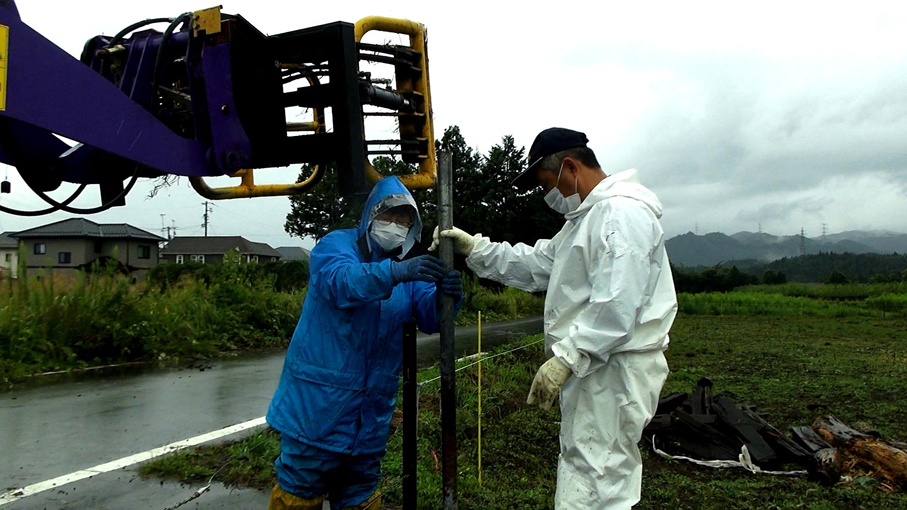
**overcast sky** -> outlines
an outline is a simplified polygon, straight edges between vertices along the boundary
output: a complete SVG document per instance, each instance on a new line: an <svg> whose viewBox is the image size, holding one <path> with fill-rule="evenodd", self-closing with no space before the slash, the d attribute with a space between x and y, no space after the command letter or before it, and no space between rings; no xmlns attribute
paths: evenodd
<svg viewBox="0 0 907 510"><path fill-rule="evenodd" d="M907 45L903 39L907 5L898 2L849 4L777 2L674 2L659 4L632 2L521 2L518 7L490 2L229 1L222 1L225 12L241 14L262 31L273 34L339 20L354 22L367 15L401 16L424 23L429 29L432 92L437 136L449 125L459 125L467 141L484 153L508 133L527 148L538 131L555 125L584 131L607 173L637 167L642 182L654 190L665 204L662 222L669 237L694 230L733 232L744 230L791 234L804 227L807 236L817 236L826 222L829 233L855 229L885 229L907 233ZM206 3L164 0L152 2L19 0L23 21L68 52L78 56L85 41L96 34L112 34L135 21L208 7ZM184 182L147 201L150 184L138 185L125 207L89 217L97 222L125 222L160 233L161 216L182 235L200 235L204 201ZM311 245L311 241L289 238L282 229L290 204L285 197L216 202L209 230L211 235L239 235L271 245ZM9 170L15 193L0 197L3 204L37 209L42 202L30 195L13 168ZM0 230L18 230L69 217L65 214L23 219L0 213ZM261 171L272 183L294 179L298 169ZM98 203L96 191L75 202L83 207ZM55 197L72 189L64 184Z"/></svg>

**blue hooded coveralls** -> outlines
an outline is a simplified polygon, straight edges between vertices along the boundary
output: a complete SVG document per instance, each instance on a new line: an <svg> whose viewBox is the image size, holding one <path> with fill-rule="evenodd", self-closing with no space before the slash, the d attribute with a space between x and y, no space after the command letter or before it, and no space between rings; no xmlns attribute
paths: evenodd
<svg viewBox="0 0 907 510"><path fill-rule="evenodd" d="M328 494L333 508L343 508L361 503L374 492L380 479L380 462L384 455L396 399L402 360L402 323L414 318L422 332L433 333L438 331L435 283L420 282L392 283L391 263L404 257L421 237L422 224L413 197L395 176L378 181L366 202L358 229L336 230L326 235L311 251L309 288L300 318L288 349L282 374L267 415L267 422L281 433L281 455L275 464L281 489L301 497L313 498ZM378 214L400 205L412 205L415 220L400 253L385 254L368 236L371 223Z"/></svg>

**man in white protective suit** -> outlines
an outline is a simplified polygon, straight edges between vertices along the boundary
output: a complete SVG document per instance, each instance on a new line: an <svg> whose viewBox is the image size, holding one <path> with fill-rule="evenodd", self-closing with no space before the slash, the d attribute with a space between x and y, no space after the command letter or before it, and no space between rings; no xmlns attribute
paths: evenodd
<svg viewBox="0 0 907 510"><path fill-rule="evenodd" d="M494 242L480 234L472 235L454 227L439 234L453 240L455 251L467 256L467 264L478 276L531 292L547 291L544 315L546 349L550 359L539 368L527 400L548 410L560 394L561 426L555 509L617 509L630 508L640 500L642 465L638 444L644 428L654 415L661 390L669 370L663 353L669 344L668 334L678 308L660 220L663 208L654 193L639 183L635 169L607 176L600 167L584 133L562 128L551 128L541 132L530 147L527 167L512 183L523 191L542 186L547 204L566 217L565 225L551 240L538 240L534 246Z"/></svg>

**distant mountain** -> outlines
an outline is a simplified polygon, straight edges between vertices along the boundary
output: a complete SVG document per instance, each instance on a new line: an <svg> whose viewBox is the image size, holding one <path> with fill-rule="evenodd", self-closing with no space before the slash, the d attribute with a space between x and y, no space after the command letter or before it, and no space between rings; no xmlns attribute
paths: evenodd
<svg viewBox="0 0 907 510"><path fill-rule="evenodd" d="M827 235L825 238L827 242L836 242L842 240L850 240L860 242L867 240L871 240L879 238L894 237L902 236L905 234L884 230L871 230L869 231L853 230L834 234Z"/></svg>
<svg viewBox="0 0 907 510"><path fill-rule="evenodd" d="M878 252L887 254L896 253L902 254L907 253L907 234L897 234L889 236L870 238L864 240L860 242L871 247Z"/></svg>
<svg viewBox="0 0 907 510"><path fill-rule="evenodd" d="M766 233L755 233L743 231L728 236L746 245L762 245L776 243L778 242L780 238Z"/></svg>
<svg viewBox="0 0 907 510"><path fill-rule="evenodd" d="M776 236L765 233L739 232L729 236L722 233L711 233L701 236L690 232L670 239L665 243L672 263L688 267L711 266L724 262L732 261L753 260L767 262L787 257L799 256L804 246L807 254L826 253L907 253L907 235L886 231L850 231L818 238L805 238L802 242L800 236Z"/></svg>
<svg viewBox="0 0 907 510"><path fill-rule="evenodd" d="M714 233L701 236L689 232L680 236L675 237L665 242L669 258L674 263L690 267L697 266L712 266L726 260L734 260L747 258L746 246L730 237L720 233Z"/></svg>

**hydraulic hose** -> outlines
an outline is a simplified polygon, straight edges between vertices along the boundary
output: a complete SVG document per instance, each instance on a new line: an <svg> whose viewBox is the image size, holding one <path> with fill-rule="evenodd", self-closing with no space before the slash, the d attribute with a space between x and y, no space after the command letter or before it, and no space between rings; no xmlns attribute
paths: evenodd
<svg viewBox="0 0 907 510"><path fill-rule="evenodd" d="M127 35L139 28L156 23L173 22L173 18L152 18L137 22L125 28L115 35L108 44L107 46L111 47L115 45Z"/></svg>
<svg viewBox="0 0 907 510"><path fill-rule="evenodd" d="M152 77L151 99L150 112L155 113L155 106L158 95L158 86L160 79L160 74L162 70L165 53L165 49L173 33L180 24L184 24L192 19L193 12L186 12L172 20L163 34L158 49L154 65Z"/></svg>
<svg viewBox="0 0 907 510"><path fill-rule="evenodd" d="M69 207L67 203L61 203L57 202L40 190L31 189L34 193L47 203L65 212L76 214L93 214L105 211L112 207L129 193L137 181L138 177L138 165L128 184L116 197L101 205L93 208L81 208ZM82 183L82 188L86 185Z"/></svg>
<svg viewBox="0 0 907 510"><path fill-rule="evenodd" d="M10 208L0 205L0 212L2 212L18 216L30 217L46 215L57 211L67 206L77 198L87 186L87 183L82 183L72 195L62 202L46 209L26 211Z"/></svg>

